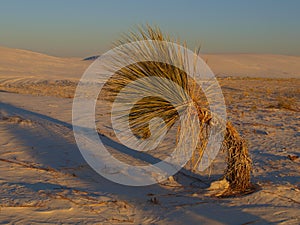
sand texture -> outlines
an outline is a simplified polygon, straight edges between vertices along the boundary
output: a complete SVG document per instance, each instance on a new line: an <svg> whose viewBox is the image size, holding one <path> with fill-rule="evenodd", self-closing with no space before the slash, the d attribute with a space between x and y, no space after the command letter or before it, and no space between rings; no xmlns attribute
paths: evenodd
<svg viewBox="0 0 300 225"><path fill-rule="evenodd" d="M98 174L85 162L75 142L72 129L72 99L78 80L90 63L77 58L58 58L28 51L0 47L0 224L288 224L300 224L300 62L300 57L276 55L205 55L204 57L217 76L225 97L229 119L248 142L253 164L252 182L257 185L257 190L249 195L225 198L210 197L207 190L211 183L219 179L223 173L225 157L221 151L212 167L201 173L192 173L185 169L162 183L144 187L128 187L111 182ZM97 128L116 157L129 163L138 163L132 155L121 151L112 135L112 130L107 124L102 112L106 110L108 105L98 103L96 111Z"/></svg>

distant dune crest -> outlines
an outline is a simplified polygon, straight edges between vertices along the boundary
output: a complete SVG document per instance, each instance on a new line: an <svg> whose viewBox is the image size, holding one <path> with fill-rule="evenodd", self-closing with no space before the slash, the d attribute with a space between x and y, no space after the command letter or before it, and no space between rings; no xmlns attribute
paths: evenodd
<svg viewBox="0 0 300 225"><path fill-rule="evenodd" d="M0 78L14 78L22 76L23 77L55 79L79 79L87 67L91 62L100 56L96 55L84 58L66 58L50 56L45 54L25 50L8 48L0 46ZM277 55L265 54L206 54L201 56L208 64L217 76L230 76L253 77L276 78L300 78L300 57L298 56Z"/></svg>
<svg viewBox="0 0 300 225"><path fill-rule="evenodd" d="M93 56L87 57L82 60L86 61L91 61L95 60L100 57L100 55L97 55Z"/></svg>

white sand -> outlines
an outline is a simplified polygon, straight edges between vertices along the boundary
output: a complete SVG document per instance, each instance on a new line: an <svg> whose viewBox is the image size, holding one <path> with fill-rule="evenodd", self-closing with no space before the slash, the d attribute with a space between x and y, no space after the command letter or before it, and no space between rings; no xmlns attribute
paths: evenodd
<svg viewBox="0 0 300 225"><path fill-rule="evenodd" d="M66 224L84 223L89 224L300 224L300 182L299 178L300 166L299 158L293 161L287 155L300 156L300 152L299 79L280 80L250 79L225 79L220 81L227 103L229 117L249 142L250 152L254 161L253 182L260 185L261 190L249 195L241 197L221 199L205 196L205 190L221 171L217 168L213 169L211 178L195 176L199 178L188 177L186 171L182 171L171 180L158 184L145 187L127 187L110 182L93 171L83 159L75 143L71 125L71 98L54 97L60 95L61 86L49 86L50 91L40 92L40 96L3 92L11 90L9 85L18 87L18 92L39 81L77 80L89 63L76 59L62 59L25 51L0 48L0 91L0 119L0 224L14 223L21 224L61 223ZM251 55L231 55L232 67L227 66L228 57L215 55L209 56L213 69L229 75L261 75L266 73L268 77L299 77L300 57ZM105 128L105 121L98 121L99 129L108 135L110 130ZM259 65L259 69L247 68L248 62ZM281 107L280 101L290 103L288 107ZM99 115L105 106L99 106ZM123 158L128 156L120 153ZM280 61L282 66L277 66ZM272 59L276 61L274 66Z"/></svg>
<svg viewBox="0 0 300 225"><path fill-rule="evenodd" d="M7 78L11 79L15 77L23 78L32 78L44 80L47 79L77 79L81 77L84 71L91 62L92 61L84 61L79 58L62 58L50 56L43 54L25 50L6 48L0 46L0 78ZM241 76L273 78L300 78L300 57L298 56L275 55L265 54L209 54L201 56L209 65L216 75L225 76Z"/></svg>
<svg viewBox="0 0 300 225"><path fill-rule="evenodd" d="M300 57L298 56L275 55L261 54L221 54L217 55L210 54L202 57L208 64L212 69L216 75L225 76L261 77L268 78L300 78Z"/></svg>

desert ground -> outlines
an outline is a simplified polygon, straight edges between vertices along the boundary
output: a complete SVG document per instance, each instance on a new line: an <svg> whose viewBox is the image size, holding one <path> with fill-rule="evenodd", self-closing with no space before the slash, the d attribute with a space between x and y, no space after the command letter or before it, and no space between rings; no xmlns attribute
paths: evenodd
<svg viewBox="0 0 300 225"><path fill-rule="evenodd" d="M74 139L72 127L72 102L77 83L85 70L92 62L76 58L60 58L24 50L0 47L0 207L0 224L288 224L300 224L300 63L300 57L279 55L233 54L208 54L203 56L216 75L222 89L226 102L228 117L247 141L253 162L252 182L257 186L257 191L247 195L224 198L209 196L207 190L211 183L222 176L224 154L221 152L209 170L196 174L183 169L170 179L158 184L142 187L130 187L114 183L97 174L83 159ZM108 143L115 143L110 137L111 129L99 118L96 124L100 134L106 138ZM132 159L124 153L118 152L119 156L125 161ZM98 105L97 115L101 118L101 111L106 105ZM111 144L110 149L118 145Z"/></svg>

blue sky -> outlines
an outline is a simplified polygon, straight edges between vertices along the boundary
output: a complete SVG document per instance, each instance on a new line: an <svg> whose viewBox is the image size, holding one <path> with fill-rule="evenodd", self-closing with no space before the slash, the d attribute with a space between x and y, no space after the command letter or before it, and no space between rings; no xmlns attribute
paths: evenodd
<svg viewBox="0 0 300 225"><path fill-rule="evenodd" d="M187 41L188 45L192 49L201 44L202 52L213 53L265 53L295 55L300 55L300 0L225 0L185 1L169 0L110 0L104 1L88 0L50 0L46 1L36 0L1 0L0 5L0 45L9 47L27 49L58 56L78 56L83 57L103 52L109 49L113 41L117 40L120 35L136 25L149 23L159 25L162 30Z"/></svg>

